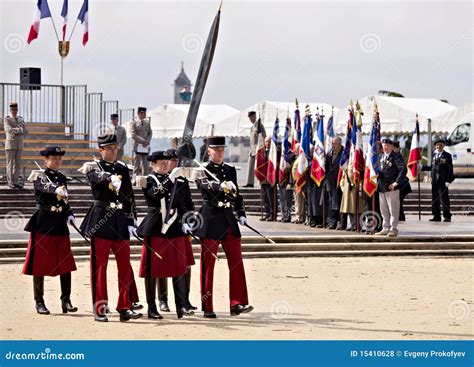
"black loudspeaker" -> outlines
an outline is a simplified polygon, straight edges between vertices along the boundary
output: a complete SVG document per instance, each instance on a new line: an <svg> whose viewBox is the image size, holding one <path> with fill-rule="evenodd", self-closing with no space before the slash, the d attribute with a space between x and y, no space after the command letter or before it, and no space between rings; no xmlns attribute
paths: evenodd
<svg viewBox="0 0 474 367"><path fill-rule="evenodd" d="M40 86L41 82L41 68L25 67L27 68L20 68L20 90L38 90L42 88Z"/></svg>

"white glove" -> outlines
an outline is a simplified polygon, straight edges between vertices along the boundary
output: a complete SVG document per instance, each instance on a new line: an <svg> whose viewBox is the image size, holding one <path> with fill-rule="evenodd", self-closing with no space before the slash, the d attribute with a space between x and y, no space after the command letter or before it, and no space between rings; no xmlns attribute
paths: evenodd
<svg viewBox="0 0 474 367"><path fill-rule="evenodd" d="M133 226L128 226L128 230L130 237L135 236L135 237L138 236L137 233L137 231L135 227Z"/></svg>
<svg viewBox="0 0 474 367"><path fill-rule="evenodd" d="M67 190L63 187L57 187L54 192L54 193L63 197L67 197L68 195Z"/></svg>
<svg viewBox="0 0 474 367"><path fill-rule="evenodd" d="M192 232L191 227L189 224L185 223L182 226L182 231L187 234L187 233L191 233Z"/></svg>
<svg viewBox="0 0 474 367"><path fill-rule="evenodd" d="M69 215L67 219L67 223L73 225L75 225L76 224L74 215Z"/></svg>
<svg viewBox="0 0 474 367"><path fill-rule="evenodd" d="M239 216L239 223L243 226L247 224L247 218L245 216L241 216L240 218Z"/></svg>
<svg viewBox="0 0 474 367"><path fill-rule="evenodd" d="M122 180L116 175L112 175L110 178L112 185L117 191L119 191L122 183Z"/></svg>
<svg viewBox="0 0 474 367"><path fill-rule="evenodd" d="M227 181L226 184L227 182L227 189L230 191L236 190L237 189L235 184L231 181Z"/></svg>
<svg viewBox="0 0 474 367"><path fill-rule="evenodd" d="M227 182L222 182L220 185L220 191L224 191L227 190Z"/></svg>
<svg viewBox="0 0 474 367"><path fill-rule="evenodd" d="M138 222L136 218L134 218L134 227L138 227Z"/></svg>
<svg viewBox="0 0 474 367"><path fill-rule="evenodd" d="M445 184L446 188L448 188L450 184L451 183L447 182Z"/></svg>
<svg viewBox="0 0 474 367"><path fill-rule="evenodd" d="M169 175L169 179L170 179L172 183L174 183L177 177L183 176L184 169L182 168L184 167L175 167L171 172Z"/></svg>

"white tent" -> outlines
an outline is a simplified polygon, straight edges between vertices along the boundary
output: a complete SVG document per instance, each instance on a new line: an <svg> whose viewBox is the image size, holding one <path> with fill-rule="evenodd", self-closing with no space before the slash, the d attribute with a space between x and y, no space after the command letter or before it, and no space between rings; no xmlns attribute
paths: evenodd
<svg viewBox="0 0 474 367"><path fill-rule="evenodd" d="M277 114L280 121L280 135L283 135L284 130L288 113L293 122L295 108L295 102L284 102L262 101L248 107L224 120L216 126L214 131L216 135L225 135L230 136L225 132L230 131L234 132L232 136L236 136L245 137L250 135L250 131L251 125L248 118L248 111L256 111L257 115L261 117L262 122L268 135L271 135ZM309 104L312 114L315 115L319 107L319 113L323 112L326 117L325 120L326 122L331 112L332 105L325 103L307 103L299 102L299 108L302 121L305 114L305 107ZM338 108L334 108L334 115L340 110Z"/></svg>
<svg viewBox="0 0 474 367"><path fill-rule="evenodd" d="M148 115L151 119L151 124L154 138L171 138L182 137L187 115L190 106L186 104L163 104L150 111ZM238 113L238 110L228 105L201 105L197 117L193 137L205 137L216 133L215 131L220 121ZM229 130L229 135L233 134L233 130Z"/></svg>
<svg viewBox="0 0 474 367"><path fill-rule="evenodd" d="M436 132L449 132L456 126L460 123L471 123L471 126L474 121L474 102L471 102L434 118L432 120L432 130Z"/></svg>
<svg viewBox="0 0 474 367"><path fill-rule="evenodd" d="M418 113L421 132L427 132L427 119L435 117L453 111L456 107L447 103L434 99L420 98L404 98L381 96L369 96L358 101L364 114L362 120L362 129L363 133L369 133L373 116L374 103L376 103L378 108L381 124L381 130L382 134L393 133L407 133L414 131L416 116ZM341 109L335 118L336 130L337 133L344 133L348 117L348 109Z"/></svg>

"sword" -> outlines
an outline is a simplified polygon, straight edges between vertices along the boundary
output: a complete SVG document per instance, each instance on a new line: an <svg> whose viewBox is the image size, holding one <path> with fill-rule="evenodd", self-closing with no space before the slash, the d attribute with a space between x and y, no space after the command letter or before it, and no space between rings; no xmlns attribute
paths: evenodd
<svg viewBox="0 0 474 367"><path fill-rule="evenodd" d="M257 230L248 224L246 222L245 226L263 238L269 242L273 244L275 244L275 242L271 239L267 237Z"/></svg>
<svg viewBox="0 0 474 367"><path fill-rule="evenodd" d="M199 160L194 159L194 162L198 164L204 171L210 175L212 179L214 179L215 181L222 182L211 172L202 164L198 161ZM235 198L237 195L237 190L233 189L232 191L231 189L231 193Z"/></svg>
<svg viewBox="0 0 474 367"><path fill-rule="evenodd" d="M157 252L150 246L145 243L141 238L136 235L133 236L138 240L140 244L145 246L145 247L151 251L161 260L163 260L162 256L160 256L158 252Z"/></svg>
<svg viewBox="0 0 474 367"><path fill-rule="evenodd" d="M68 223L81 235L86 242L86 243L90 245L90 242L80 230L73 222Z"/></svg>
<svg viewBox="0 0 474 367"><path fill-rule="evenodd" d="M194 235L191 231L189 231L185 232L198 242L204 247L208 249L200 239L200 238ZM216 260L219 261L219 259L217 255L212 252L211 253Z"/></svg>

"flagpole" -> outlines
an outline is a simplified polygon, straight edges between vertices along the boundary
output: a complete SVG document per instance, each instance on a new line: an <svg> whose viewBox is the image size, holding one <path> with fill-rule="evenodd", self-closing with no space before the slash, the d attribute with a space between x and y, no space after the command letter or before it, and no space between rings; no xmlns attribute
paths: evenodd
<svg viewBox="0 0 474 367"><path fill-rule="evenodd" d="M74 24L73 28L68 41L70 41L75 30L76 26L78 22L78 20L77 18Z"/></svg>
<svg viewBox="0 0 474 367"><path fill-rule="evenodd" d="M53 17L51 14L51 18L50 16L53 26L53 28L55 32L56 37L58 42L60 41L59 38L56 28Z"/></svg>
<svg viewBox="0 0 474 367"><path fill-rule="evenodd" d="M419 169L417 169L417 173L418 189L418 205L419 221L421 221L421 202L420 185L420 176Z"/></svg>
<svg viewBox="0 0 474 367"><path fill-rule="evenodd" d="M370 234L374 235L376 231L376 228L374 224L376 223L375 208L375 195L376 191L375 190L372 194L372 225L371 232Z"/></svg>

